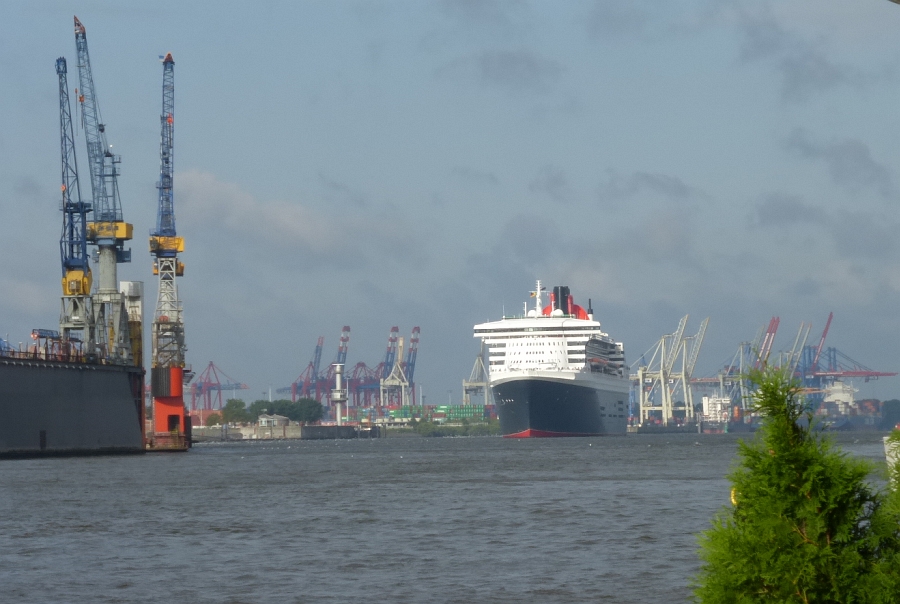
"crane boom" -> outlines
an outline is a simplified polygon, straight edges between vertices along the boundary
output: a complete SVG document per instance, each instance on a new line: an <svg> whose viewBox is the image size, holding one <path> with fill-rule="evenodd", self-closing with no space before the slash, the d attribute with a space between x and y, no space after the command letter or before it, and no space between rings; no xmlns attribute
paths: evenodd
<svg viewBox="0 0 900 604"><path fill-rule="evenodd" d="M787 354L785 366L783 368L785 374L789 379L793 377L798 365L807 341L809 333L811 329L811 323L807 323L801 322L801 324L793 346L790 352Z"/></svg>
<svg viewBox="0 0 900 604"><path fill-rule="evenodd" d="M697 333L693 338L689 353L688 359L685 365L685 372L688 378L692 377L693 373L705 335L709 320L709 316L703 320Z"/></svg>
<svg viewBox="0 0 900 604"><path fill-rule="evenodd" d="M414 381L414 375L420 332L420 328L417 326L413 328L410 340L410 344L406 356L405 364L407 380L411 383Z"/></svg>
<svg viewBox="0 0 900 604"><path fill-rule="evenodd" d="M341 333L338 351L335 362L342 365L346 364L350 337L350 326L344 326Z"/></svg>
<svg viewBox="0 0 900 604"><path fill-rule="evenodd" d="M813 360L811 366L811 371L817 371L819 359L823 349L824 345L833 317L833 312L830 312L824 329Z"/></svg>
<svg viewBox="0 0 900 604"><path fill-rule="evenodd" d="M312 379L317 380L319 376L321 358L324 342L324 337L320 336L318 339L317 345L314 352L314 359L312 365Z"/></svg>
<svg viewBox="0 0 900 604"><path fill-rule="evenodd" d="M671 371L682 344L684 331L689 317L689 315L685 315L680 321L675 333L671 335L671 346L666 352L665 360L663 359L662 365L666 373Z"/></svg>
<svg viewBox="0 0 900 604"><path fill-rule="evenodd" d="M771 352L780 321L780 317L773 317L770 322L761 346L758 352L756 367L760 367L766 363Z"/></svg>
<svg viewBox="0 0 900 604"><path fill-rule="evenodd" d="M160 179L157 185L159 192L159 198L156 230L153 234L160 237L174 237L176 233L173 190L174 116L174 61L170 52L163 58L162 112L161 117L160 160ZM165 253L174 254L177 250L165 249Z"/></svg>
<svg viewBox="0 0 900 604"><path fill-rule="evenodd" d="M399 330L399 326L393 326L390 331L387 349L383 363L382 373L381 378L386 379L391 375L397 356Z"/></svg>
<svg viewBox="0 0 900 604"><path fill-rule="evenodd" d="M75 17L75 33L79 72L80 92L78 99L81 107L82 123L85 133L90 171L95 220L89 229L89 239L101 242L110 239L117 250L117 262L130 262L130 252L122 249L124 241L131 239L132 225L124 223L117 182L119 157L112 153L106 139L106 127L102 120L96 94L87 43L85 26Z"/></svg>

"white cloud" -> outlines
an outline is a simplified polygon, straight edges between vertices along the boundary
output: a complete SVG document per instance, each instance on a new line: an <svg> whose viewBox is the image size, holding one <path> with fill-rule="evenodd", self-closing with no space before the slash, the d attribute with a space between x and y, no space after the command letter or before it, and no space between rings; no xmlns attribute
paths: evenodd
<svg viewBox="0 0 900 604"><path fill-rule="evenodd" d="M189 171L178 175L176 179L180 232L187 233L193 231L206 239L229 245L236 244L246 250L273 249L306 255L306 261L322 265L357 266L367 264L370 258L377 255L396 260L408 252L413 244L405 220L388 209L355 208L351 211L325 211L299 200L261 200L234 183L220 180L213 174L197 171Z"/></svg>
<svg viewBox="0 0 900 604"><path fill-rule="evenodd" d="M435 77L448 77L460 80L473 80L482 85L494 87L517 93L546 93L554 88L564 71L563 65L554 59L543 57L526 48L516 50L486 50L473 55L458 58L447 63L435 70Z"/></svg>

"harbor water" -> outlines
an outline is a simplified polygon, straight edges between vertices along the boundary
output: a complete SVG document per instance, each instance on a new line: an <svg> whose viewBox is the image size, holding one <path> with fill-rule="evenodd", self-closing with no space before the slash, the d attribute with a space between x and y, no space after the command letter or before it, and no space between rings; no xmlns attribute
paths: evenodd
<svg viewBox="0 0 900 604"><path fill-rule="evenodd" d="M672 434L593 438L518 440L495 438L394 438L352 441L284 441L202 445L185 454L0 461L0 602L340 602L369 600L396 602L682 602L690 600L689 581L698 568L696 539L716 512L729 504L728 473L740 435ZM880 433L847 433L835 437L846 452L884 463Z"/></svg>

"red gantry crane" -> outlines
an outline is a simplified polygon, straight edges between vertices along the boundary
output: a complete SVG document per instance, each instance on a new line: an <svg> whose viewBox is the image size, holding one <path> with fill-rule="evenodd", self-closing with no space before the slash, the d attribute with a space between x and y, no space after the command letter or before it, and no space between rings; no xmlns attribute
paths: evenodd
<svg viewBox="0 0 900 604"><path fill-rule="evenodd" d="M204 411L221 410L223 406L222 391L232 391L249 389L248 385L231 378L211 362L197 378L191 386L191 411ZM225 379L224 383L221 378Z"/></svg>
<svg viewBox="0 0 900 604"><path fill-rule="evenodd" d="M314 353L314 358L309 363L302 373L294 380L289 387L281 387L275 391L280 394L284 394L290 392L292 401L296 402L300 398L314 398L313 394L318 385L319 368L324 344L324 336L319 336Z"/></svg>
<svg viewBox="0 0 900 604"><path fill-rule="evenodd" d="M825 390L837 381L861 379L866 382L883 377L897 376L897 372L886 372L874 370L860 363L833 347L825 347L825 340L832 322L833 313L830 313L820 340L817 346L806 346L803 351L796 375L802 381L807 393L807 398L814 403L821 403L824 399Z"/></svg>

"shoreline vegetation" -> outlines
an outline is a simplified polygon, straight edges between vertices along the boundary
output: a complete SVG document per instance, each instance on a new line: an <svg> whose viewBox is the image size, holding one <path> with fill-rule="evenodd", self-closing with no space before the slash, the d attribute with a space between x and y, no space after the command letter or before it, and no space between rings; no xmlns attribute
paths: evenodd
<svg viewBox="0 0 900 604"><path fill-rule="evenodd" d="M803 400L800 385L772 367L752 371L749 376L757 388L751 404L764 417L761 429L750 439L740 441L735 465L728 477L731 483L731 505L723 509L699 539L701 568L693 583L696 601L703 603L762 602L809 603L839 602L882 603L896 602L900 587L900 493L897 488L900 467L889 468L890 479L884 488L874 488L871 480L875 465L848 455L835 445L832 437L820 430L811 408Z"/></svg>

